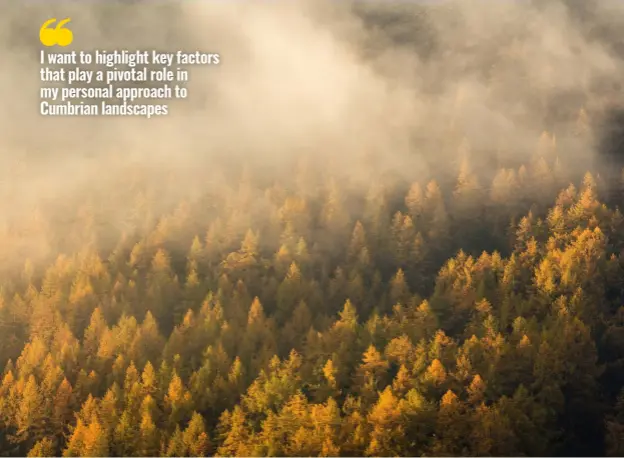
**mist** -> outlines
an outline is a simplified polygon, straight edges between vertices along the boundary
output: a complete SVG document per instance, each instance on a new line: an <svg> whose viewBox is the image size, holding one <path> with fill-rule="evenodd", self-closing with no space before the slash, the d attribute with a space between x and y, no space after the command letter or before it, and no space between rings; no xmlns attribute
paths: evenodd
<svg viewBox="0 0 624 458"><path fill-rule="evenodd" d="M515 167L533 158L540 134L546 129L557 137L557 153L580 172L600 158L601 128L622 104L620 81L624 68L622 39L616 32L624 23L624 7L620 1L580 2L482 1L376 2L247 2L200 1L192 2L6 2L2 4L0 91L3 102L0 114L3 131L0 148L0 223L7 240L2 261L23 265L25 257L36 258L47 247L46 230L32 230L41 211L54 213L58 224L66 224L75 212L76 202L86 195L111 227L121 228L132 204L124 188L135 190L140 182L151 183L152 190L167 182L167 192L154 197L165 212L175 201L227 184L227 176L213 175L215 168L245 166L268 183L290 181L293 168L304 160L307 167L346 181L355 193L366 194L371 183L387 178L407 183L446 173L451 184L463 155L468 154L474 171L490 180L497 167ZM170 115L160 118L44 117L39 114L39 26L49 17L70 18L75 41L64 50L148 50L220 53L219 66L190 66L189 98L170 102ZM580 109L586 109L596 135L582 139L573 134Z"/></svg>

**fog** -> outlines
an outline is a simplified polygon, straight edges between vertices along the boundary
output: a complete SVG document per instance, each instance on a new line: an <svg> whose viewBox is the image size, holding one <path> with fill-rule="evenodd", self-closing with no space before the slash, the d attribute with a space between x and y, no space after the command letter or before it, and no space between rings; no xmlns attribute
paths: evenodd
<svg viewBox="0 0 624 458"><path fill-rule="evenodd" d="M556 134L558 153L581 170L598 158L601 128L622 101L623 47L624 3L614 0L569 2L513 0L391 2L383 1L338 2L265 2L208 0L189 2L23 2L11 1L0 4L0 59L0 123L4 127L0 147L0 221L7 236L5 259L20 242L29 248L14 255L20 264L45 246L45 231L27 232L41 210L55 208L61 225L64 205L87 193L93 205L107 209L109 224L118 225L131 202L121 189L143 179L157 184L169 175L182 197L192 186L210 186L214 164L244 164L273 181L288 177L293 165L305 157L309 168L328 171L365 192L369 183L385 173L407 182L429 178L442 170L454 176L462 152L468 151L475 170L489 178L499 166L517 166L533 157L540 133L546 129ZM170 102L170 115L160 118L44 117L39 114L39 26L49 17L69 18L75 41L63 50L126 49L216 52L222 56L219 66L190 66L189 98ZM573 134L580 108L584 108L595 128L593 137L580 138ZM180 197L169 194L159 197L163 205Z"/></svg>

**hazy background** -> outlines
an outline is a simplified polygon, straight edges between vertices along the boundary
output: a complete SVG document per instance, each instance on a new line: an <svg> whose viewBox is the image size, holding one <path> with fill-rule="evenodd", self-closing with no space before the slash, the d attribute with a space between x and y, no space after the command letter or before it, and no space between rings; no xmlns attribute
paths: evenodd
<svg viewBox="0 0 624 458"><path fill-rule="evenodd" d="M287 179L294 165L306 157L306 168L326 169L365 193L370 182L384 176L407 182L442 175L455 176L460 157L469 154L473 169L488 179L499 166L518 166L534 155L540 133L546 129L555 134L558 152L583 171L620 138L614 133L622 100L624 2L613 0L545 1L511 0L411 1L335 1L191 1L187 2L105 1L44 2L11 0L0 3L0 99L0 126L0 229L4 234L1 261L15 260L21 265L25 256L34 257L46 246L46 231L37 226L41 211L54 214L59 225L75 213L76 199L87 195L113 228L123 224L136 183L175 181L158 200L165 206L191 191L198 193L228 181L213 175L214 165L246 163L253 172L270 180ZM171 102L169 116L152 118L52 118L39 115L39 27L49 17L70 18L75 42L62 50L127 49L216 52L221 55L221 65L190 67L189 99ZM578 136L576 132L580 108L585 109L595 135Z"/></svg>

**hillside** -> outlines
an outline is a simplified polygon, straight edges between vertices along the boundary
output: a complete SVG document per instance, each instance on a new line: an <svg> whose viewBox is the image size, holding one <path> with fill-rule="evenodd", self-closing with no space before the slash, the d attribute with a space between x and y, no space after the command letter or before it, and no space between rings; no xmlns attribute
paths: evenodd
<svg viewBox="0 0 624 458"><path fill-rule="evenodd" d="M4 107L0 117L8 126L0 147L0 456L624 456L624 165L621 78L624 70L617 24L624 24L624 8L608 2L487 2L489 10L457 2L318 4L187 3L148 7L144 2L66 3L68 14L92 26L92 42L131 49L167 43L173 49L210 41L225 59L218 70L193 73L188 104L172 105L172 115L164 120L42 119L28 113L31 61L23 51L33 44L16 36L0 48L8 64L2 81L23 80L23 93L0 86ZM26 11L6 4L0 10L17 24L26 23ZM105 34L109 18L118 18L115 37Z"/></svg>

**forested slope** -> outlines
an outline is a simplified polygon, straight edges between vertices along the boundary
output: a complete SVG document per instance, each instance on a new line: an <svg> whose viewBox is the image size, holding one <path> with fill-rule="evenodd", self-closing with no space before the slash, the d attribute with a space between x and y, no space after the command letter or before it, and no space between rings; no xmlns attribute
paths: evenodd
<svg viewBox="0 0 624 458"><path fill-rule="evenodd" d="M87 196L60 232L44 209L30 228L5 228L4 241L25 230L45 232L51 241L46 268L27 262L21 272L4 275L0 299L0 357L4 366L0 395L2 450L7 454L86 456L109 455L527 455L624 453L624 393L620 391L624 377L624 272L623 268L624 220L616 205L605 206L600 197L604 183L588 172L580 182L571 182L551 134L542 134L533 159L518 169L499 169L491 183L484 183L472 169L465 143L456 185L445 193L434 180L404 184L372 183L364 199L336 176L311 173L303 162L283 183L258 180L247 168L236 179L223 175L208 194L193 193L163 214L154 214L161 187L137 189L126 230L113 237ZM617 195L619 183L612 183L607 196ZM102 249L113 239L114 250ZM54 252L71 245L74 251Z"/></svg>
<svg viewBox="0 0 624 458"><path fill-rule="evenodd" d="M0 122L6 127L0 137L0 456L527 456L624 455L624 205L622 97L624 7L619 0L371 2L110 2L1 2ZM219 67L193 67L188 99L171 101L171 115L162 119L96 118L42 118L37 113L40 43L32 24L61 15L72 18L76 49L149 49L218 52L224 57Z"/></svg>

